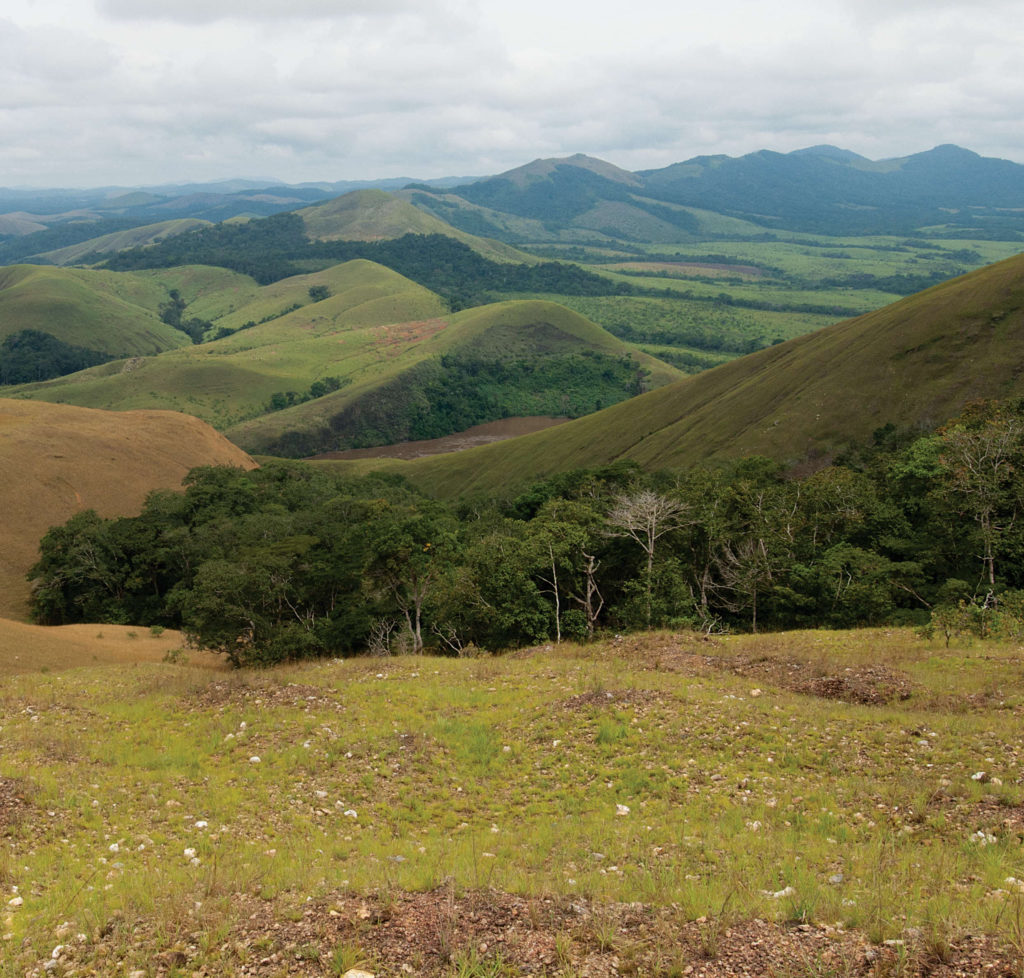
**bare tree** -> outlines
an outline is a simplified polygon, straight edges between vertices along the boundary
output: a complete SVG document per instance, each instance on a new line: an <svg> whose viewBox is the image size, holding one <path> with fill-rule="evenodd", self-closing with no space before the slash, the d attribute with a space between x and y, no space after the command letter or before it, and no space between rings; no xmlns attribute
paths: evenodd
<svg viewBox="0 0 1024 978"><path fill-rule="evenodd" d="M980 556L989 588L995 587L996 552L1001 535L1012 526L1020 510L1021 494L1017 473L1024 431L1024 424L1016 418L997 417L988 419L980 427L957 425L943 434L940 460L947 473L945 490L955 501L961 513L970 516L979 528L983 552Z"/></svg>
<svg viewBox="0 0 1024 978"><path fill-rule="evenodd" d="M628 494L619 494L607 516L607 521L612 528L609 532L612 536L627 537L637 543L646 554L646 622L649 629L652 622L652 590L653 568L657 541L663 536L692 522L688 517L689 507L686 503L647 489L640 489Z"/></svg>

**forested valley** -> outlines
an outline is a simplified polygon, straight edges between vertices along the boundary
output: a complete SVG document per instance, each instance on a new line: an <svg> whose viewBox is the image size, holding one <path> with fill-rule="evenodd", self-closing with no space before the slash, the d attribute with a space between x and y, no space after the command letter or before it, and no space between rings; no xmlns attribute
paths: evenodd
<svg viewBox="0 0 1024 978"><path fill-rule="evenodd" d="M1019 519L1024 497L1018 474L1024 464L1024 400L972 404L957 420L931 434L879 428L871 443L801 477L762 457L675 473L644 473L631 462L561 474L504 498L441 503L394 474L342 479L328 467L275 461L251 472L216 467L193 470L183 493L155 491L139 517L104 520L89 510L48 531L34 570L34 618L45 625L84 621L182 628L197 645L221 652L236 666L320 656L431 650L453 655L654 627L685 627L713 631L912 624L946 635L1024 628L1024 526Z"/></svg>

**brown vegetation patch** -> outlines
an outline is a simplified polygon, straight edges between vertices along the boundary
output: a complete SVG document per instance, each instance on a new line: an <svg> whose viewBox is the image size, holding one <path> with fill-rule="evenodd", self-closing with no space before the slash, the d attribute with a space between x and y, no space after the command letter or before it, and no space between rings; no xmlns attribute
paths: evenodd
<svg viewBox="0 0 1024 978"><path fill-rule="evenodd" d="M205 968L194 975L340 975L344 968L361 968L379 976L434 978L449 975L580 975L589 978L616 978L620 975L686 975L695 978L777 978L784 975L904 976L908 978L966 978L983 974L997 978L1016 976L1014 955L985 937L969 935L956 940L928 940L922 933L907 934L907 940L872 946L863 935L806 923L790 926L762 921L683 920L675 910L637 904L593 904L585 900L528 898L491 890L455 895L448 887L420 893L390 893L366 898L349 894L307 905L293 913L254 898L243 898L234 909L237 923L227 936L216 971ZM187 967L198 950L194 942L153 956L156 975ZM140 922L130 936L136 951L145 937L146 926ZM100 943L125 939L114 933L100 935Z"/></svg>

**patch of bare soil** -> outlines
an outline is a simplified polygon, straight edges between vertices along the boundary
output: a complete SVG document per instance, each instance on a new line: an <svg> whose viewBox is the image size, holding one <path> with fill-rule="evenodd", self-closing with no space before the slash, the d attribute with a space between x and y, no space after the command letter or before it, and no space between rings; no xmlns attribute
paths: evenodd
<svg viewBox="0 0 1024 978"><path fill-rule="evenodd" d="M564 705L567 709L574 710L593 706L642 707L656 701L660 698L656 691L640 689L623 689L621 690L596 690L574 696L567 700Z"/></svg>
<svg viewBox="0 0 1024 978"><path fill-rule="evenodd" d="M658 909L639 904L597 905L584 900L526 898L492 890L455 895L448 887L422 893L391 893L367 898L345 894L305 907L298 918L254 897L240 897L234 909L238 923L225 936L219 962L196 967L201 934L189 934L189 942L153 955L154 974L189 973L196 977L218 975L261 976L341 974L343 968L359 967L379 976L522 975L578 975L582 978L616 978L621 975L676 975L697 978L776 978L783 975L905 976L909 978L963 978L982 975L1000 978L1018 974L1012 953L983 937L970 935L948 942L929 941L917 933L877 947L858 934L811 924L785 926L757 919L739 922L709 920L685 921L672 908ZM145 929L136 924L131 934L101 933L100 942L130 940L138 951ZM85 951L69 950L68 957Z"/></svg>
<svg viewBox="0 0 1024 978"><path fill-rule="evenodd" d="M913 683L905 673L881 664L842 667L823 675L821 664L759 656L729 655L709 655L696 645L685 648L677 644L674 648L670 645L655 650L651 658L653 667L673 671L692 672L723 671L799 693L853 704L880 705L908 699L913 691ZM705 638L704 643L713 644L715 639Z"/></svg>
<svg viewBox="0 0 1024 978"><path fill-rule="evenodd" d="M8 827L13 826L23 815L28 808L27 793L28 787L24 782L10 778L0 777L0 835L6 834Z"/></svg>
<svg viewBox="0 0 1024 978"><path fill-rule="evenodd" d="M193 703L200 708L220 708L228 705L249 704L265 708L272 707L297 708L303 710L343 707L341 697L326 690L322 687L295 683L278 683L258 677L246 677L242 679L227 679L206 683L194 694Z"/></svg>
<svg viewBox="0 0 1024 978"><path fill-rule="evenodd" d="M539 416L510 418L474 426L464 431L440 438L425 440L403 442L392 445L325 453L313 456L313 460L374 458L386 458L411 459L459 451L542 430L563 423L569 419L562 417Z"/></svg>

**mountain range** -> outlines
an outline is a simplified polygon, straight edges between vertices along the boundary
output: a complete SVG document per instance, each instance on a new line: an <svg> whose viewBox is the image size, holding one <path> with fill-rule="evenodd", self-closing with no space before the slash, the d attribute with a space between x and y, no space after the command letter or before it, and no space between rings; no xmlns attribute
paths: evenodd
<svg viewBox="0 0 1024 978"><path fill-rule="evenodd" d="M420 183L394 179L291 185L238 181L202 185L38 191L0 189L0 262L11 262L140 225L183 220L221 221L241 217L257 217L301 208L357 189L385 189L462 231L508 242L563 242L707 240L791 231L837 235L898 234L1019 240L1024 236L1024 165L982 156L957 146L945 145L906 157L877 161L831 146L816 146L784 154L765 150L739 157L703 156L658 169L630 172L585 155L539 160L498 175L478 179L448 178Z"/></svg>

